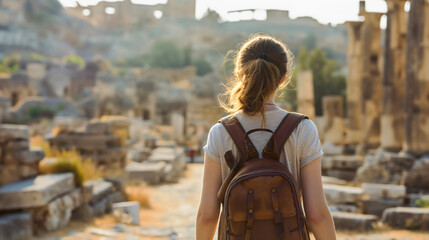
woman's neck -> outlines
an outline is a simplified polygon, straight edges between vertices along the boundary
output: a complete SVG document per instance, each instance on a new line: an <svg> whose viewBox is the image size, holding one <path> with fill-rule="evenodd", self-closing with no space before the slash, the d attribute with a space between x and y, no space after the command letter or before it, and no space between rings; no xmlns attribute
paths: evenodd
<svg viewBox="0 0 429 240"><path fill-rule="evenodd" d="M266 102L264 104L264 110L266 111L273 110L279 108L275 105L274 98L274 94L272 97L268 98Z"/></svg>

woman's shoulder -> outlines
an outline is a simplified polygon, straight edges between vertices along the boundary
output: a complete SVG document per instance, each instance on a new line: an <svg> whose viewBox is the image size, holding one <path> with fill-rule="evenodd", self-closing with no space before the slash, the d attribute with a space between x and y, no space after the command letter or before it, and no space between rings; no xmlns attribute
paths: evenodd
<svg viewBox="0 0 429 240"><path fill-rule="evenodd" d="M315 124L312 120L308 118L305 118L297 125L296 129L296 133L302 136L308 136L314 134L318 134L318 130L316 125Z"/></svg>

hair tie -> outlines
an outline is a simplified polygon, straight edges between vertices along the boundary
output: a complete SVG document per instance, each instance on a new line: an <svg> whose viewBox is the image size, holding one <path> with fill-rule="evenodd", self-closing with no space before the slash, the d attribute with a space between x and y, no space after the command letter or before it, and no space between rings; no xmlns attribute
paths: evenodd
<svg viewBox="0 0 429 240"><path fill-rule="evenodd" d="M262 54L258 54L256 57L256 59L260 59L259 58L263 59L267 61L270 61L270 58L264 53L260 53Z"/></svg>

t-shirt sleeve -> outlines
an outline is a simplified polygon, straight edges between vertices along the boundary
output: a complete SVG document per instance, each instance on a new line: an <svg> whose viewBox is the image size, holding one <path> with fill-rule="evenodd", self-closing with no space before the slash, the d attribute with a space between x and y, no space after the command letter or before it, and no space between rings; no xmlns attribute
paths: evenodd
<svg viewBox="0 0 429 240"><path fill-rule="evenodd" d="M309 120L303 120L303 125L298 134L297 141L298 147L301 152L301 156L300 167L301 168L308 164L314 160L322 156L323 154L321 143L319 137L317 128L313 121Z"/></svg>
<svg viewBox="0 0 429 240"><path fill-rule="evenodd" d="M220 162L221 158L220 159L219 149L219 145L218 147L219 141L218 142L219 134L219 127L217 123L216 125L212 126L208 134L207 142L205 146L203 148L207 155L212 159L217 162Z"/></svg>

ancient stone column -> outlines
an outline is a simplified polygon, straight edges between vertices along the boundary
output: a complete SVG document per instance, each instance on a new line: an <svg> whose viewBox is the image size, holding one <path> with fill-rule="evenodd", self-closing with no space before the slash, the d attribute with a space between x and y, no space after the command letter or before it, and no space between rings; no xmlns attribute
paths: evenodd
<svg viewBox="0 0 429 240"><path fill-rule="evenodd" d="M429 153L429 4L428 0L411 0L411 5L408 18L408 25L406 63L406 76L405 109L406 114L405 121L405 130L403 151L417 155L420 155Z"/></svg>
<svg viewBox="0 0 429 240"><path fill-rule="evenodd" d="M308 116L310 119L314 119L315 115L314 94L313 74L312 71L303 71L298 73L297 78L297 103L298 107L297 111Z"/></svg>
<svg viewBox="0 0 429 240"><path fill-rule="evenodd" d="M382 86L383 84L381 126L381 147L386 150L398 152L402 148L404 128L404 113L402 110L404 106L405 78L405 61L406 31L406 14L404 10L405 0L386 0L388 8L387 17L387 25L385 33L384 68Z"/></svg>
<svg viewBox="0 0 429 240"><path fill-rule="evenodd" d="M363 22L349 21L346 24L348 28L348 37L349 41L348 48L348 72L346 90L347 99L346 106L346 127L347 131L346 138L348 143L354 145L355 145L361 142L362 114L362 41L361 30Z"/></svg>
<svg viewBox="0 0 429 240"><path fill-rule="evenodd" d="M381 60L382 56L381 37L380 20L383 13L376 13L364 12L365 21L362 26L361 32L362 36L362 86L361 84L363 105L362 112L363 116L362 129L362 139L361 143L365 149L378 147L380 143L380 120L382 96L382 85Z"/></svg>
<svg viewBox="0 0 429 240"><path fill-rule="evenodd" d="M343 100L342 96L324 96L322 99L322 105L324 122L324 126L322 130L323 132L325 142L329 142L336 145L341 145L344 140L344 130L343 107Z"/></svg>

